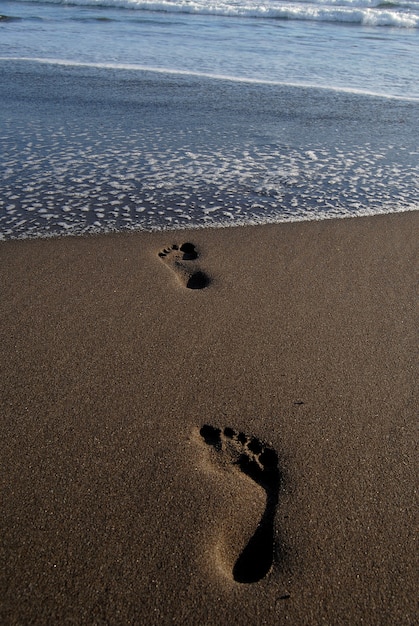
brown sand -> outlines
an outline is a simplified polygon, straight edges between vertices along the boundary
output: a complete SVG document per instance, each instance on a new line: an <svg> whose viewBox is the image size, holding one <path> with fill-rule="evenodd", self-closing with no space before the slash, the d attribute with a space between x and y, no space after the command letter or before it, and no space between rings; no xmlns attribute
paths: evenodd
<svg viewBox="0 0 419 626"><path fill-rule="evenodd" d="M415 541L417 414L417 240L419 213L233 229L5 242L0 245L2 358L1 535L2 540L1 624L325 624L412 625L415 621L417 583ZM204 424L253 435L277 451L281 476L274 521L275 557L272 571L258 583L236 583L231 572L239 554L256 529L265 506L265 490L241 468L225 440L221 450L205 441L199 431ZM212 281L205 289L188 289L184 285L197 266ZM194 243L200 258L185 260L172 244Z"/></svg>

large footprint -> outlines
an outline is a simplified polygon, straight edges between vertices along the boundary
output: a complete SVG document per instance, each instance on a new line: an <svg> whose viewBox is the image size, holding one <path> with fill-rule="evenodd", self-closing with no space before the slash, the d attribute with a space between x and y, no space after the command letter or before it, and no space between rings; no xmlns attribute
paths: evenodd
<svg viewBox="0 0 419 626"><path fill-rule="evenodd" d="M164 249L157 254L165 264L173 270L181 284L190 289L202 289L208 286L210 282L209 278L194 262L199 256L193 243L185 243L181 245L174 244L170 247Z"/></svg>
<svg viewBox="0 0 419 626"><path fill-rule="evenodd" d="M280 474L278 466L278 457L276 451L255 437L249 437L230 428L221 429L205 424L200 430L200 434L206 444L212 448L216 459L227 461L252 479L265 490L267 498L265 510L253 535L244 549L239 556L233 568L232 574L235 581L241 583L254 583L264 578L272 570L274 551L274 519L278 498L280 482Z"/></svg>

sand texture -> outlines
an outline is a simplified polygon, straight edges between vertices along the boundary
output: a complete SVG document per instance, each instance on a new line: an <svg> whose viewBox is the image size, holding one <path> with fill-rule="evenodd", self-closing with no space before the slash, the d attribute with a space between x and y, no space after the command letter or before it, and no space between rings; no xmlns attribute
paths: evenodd
<svg viewBox="0 0 419 626"><path fill-rule="evenodd" d="M384 216L227 229L142 233L3 242L0 246L1 302L1 556L1 624L353 625L414 625L418 584L415 536L417 516L418 330L417 302L418 212Z"/></svg>

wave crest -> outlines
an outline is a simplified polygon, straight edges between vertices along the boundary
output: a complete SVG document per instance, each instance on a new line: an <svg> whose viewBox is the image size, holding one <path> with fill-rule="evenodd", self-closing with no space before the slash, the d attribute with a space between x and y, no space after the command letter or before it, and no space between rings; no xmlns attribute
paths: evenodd
<svg viewBox="0 0 419 626"><path fill-rule="evenodd" d="M256 0L215 0L210 3L203 0L47 0L30 0L34 3L47 3L61 5L71 5L91 7L109 7L158 12L199 14L232 17L271 19L345 23L372 26L385 26L389 27L415 29L419 28L419 2L415 0L408 0L402 4L391 0L328 0L285 2L274 0L266 0L261 2Z"/></svg>

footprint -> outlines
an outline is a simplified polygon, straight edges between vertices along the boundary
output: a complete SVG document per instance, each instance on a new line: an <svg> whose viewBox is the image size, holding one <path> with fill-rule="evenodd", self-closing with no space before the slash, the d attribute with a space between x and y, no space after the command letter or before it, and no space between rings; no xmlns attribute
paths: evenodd
<svg viewBox="0 0 419 626"><path fill-rule="evenodd" d="M194 263L188 263L194 261L199 257L195 247L192 243L187 242L179 246L175 244L168 248L166 248L159 252L158 255L164 263L174 271L179 281L186 287L190 289L202 289L208 286L210 282L209 277Z"/></svg>
<svg viewBox="0 0 419 626"><path fill-rule="evenodd" d="M274 553L274 519L278 498L281 477L278 465L278 457L276 451L255 437L249 437L230 428L220 429L206 423L200 430L200 434L204 441L213 451L213 460L222 465L227 462L249 477L266 491L266 506L259 523L253 535L235 563L232 574L235 581L241 583L255 583L264 578L272 570Z"/></svg>

